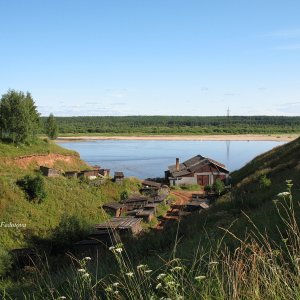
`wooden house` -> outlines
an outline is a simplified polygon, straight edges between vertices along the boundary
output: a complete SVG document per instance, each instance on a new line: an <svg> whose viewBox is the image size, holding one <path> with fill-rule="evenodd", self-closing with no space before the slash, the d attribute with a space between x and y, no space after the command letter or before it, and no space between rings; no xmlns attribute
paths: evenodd
<svg viewBox="0 0 300 300"><path fill-rule="evenodd" d="M127 210L130 210L142 208L146 205L148 204L148 197L144 196L136 195L138 196L132 196L129 198L122 201Z"/></svg>
<svg viewBox="0 0 300 300"><path fill-rule="evenodd" d="M106 212L114 216L115 217L120 217L123 211L125 211L125 205L121 203L117 202L110 202L105 204L101 206Z"/></svg>
<svg viewBox="0 0 300 300"><path fill-rule="evenodd" d="M115 172L114 175L114 181L117 182L122 183L124 179L124 173L122 172Z"/></svg>
<svg viewBox="0 0 300 300"><path fill-rule="evenodd" d="M176 164L169 166L167 171L165 173L166 179L168 179L171 186L175 185L192 184L197 184L203 186L208 185L212 185L215 181L218 178L224 181L228 178L229 172L224 164L222 164L209 158L206 158L200 155L198 155L182 163L180 163L178 158L176 158Z"/></svg>
<svg viewBox="0 0 300 300"><path fill-rule="evenodd" d="M142 227L141 224L142 220L141 218L127 217L120 217L116 218L113 218L103 223L95 225L96 231L100 230L100 231L104 230L115 231L120 235L125 234L130 234L135 235L142 231Z"/></svg>
<svg viewBox="0 0 300 300"><path fill-rule="evenodd" d="M60 172L57 170L53 168L51 168L44 166L40 166L40 170L43 175L47 177L56 177L60 176Z"/></svg>

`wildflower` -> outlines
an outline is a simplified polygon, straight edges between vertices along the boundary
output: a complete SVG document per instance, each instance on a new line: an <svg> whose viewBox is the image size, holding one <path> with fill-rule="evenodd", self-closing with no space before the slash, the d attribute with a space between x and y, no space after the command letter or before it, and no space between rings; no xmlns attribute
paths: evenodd
<svg viewBox="0 0 300 300"><path fill-rule="evenodd" d="M77 270L79 271L78 272L84 273L85 271L86 273L86 270L82 268Z"/></svg>
<svg viewBox="0 0 300 300"><path fill-rule="evenodd" d="M114 246L110 246L109 249L111 251L112 251L116 248Z"/></svg>
<svg viewBox="0 0 300 300"><path fill-rule="evenodd" d="M84 260L91 260L91 257L84 257Z"/></svg>
<svg viewBox="0 0 300 300"><path fill-rule="evenodd" d="M111 286L107 286L109 287L106 287L105 291L108 292L112 292L113 291Z"/></svg>
<svg viewBox="0 0 300 300"><path fill-rule="evenodd" d="M119 284L119 282L115 282L114 284L113 282L113 286L117 287Z"/></svg>
<svg viewBox="0 0 300 300"><path fill-rule="evenodd" d="M211 265L217 265L219 263L216 261L212 261L208 264Z"/></svg>
<svg viewBox="0 0 300 300"><path fill-rule="evenodd" d="M197 277L196 275L195 280L200 281L206 278L206 276L200 275L198 276Z"/></svg>
<svg viewBox="0 0 300 300"><path fill-rule="evenodd" d="M172 267L171 272L182 270L182 267L178 266L177 266L173 268Z"/></svg>
<svg viewBox="0 0 300 300"><path fill-rule="evenodd" d="M149 269L144 272L147 273L153 272L151 271L153 270Z"/></svg>
<svg viewBox="0 0 300 300"><path fill-rule="evenodd" d="M287 243L288 239L286 238L287 239L283 239L281 240L285 243Z"/></svg>
<svg viewBox="0 0 300 300"><path fill-rule="evenodd" d="M163 273L162 273L158 275L157 278L159 280L165 277L167 275Z"/></svg>
<svg viewBox="0 0 300 300"><path fill-rule="evenodd" d="M160 284L159 282L156 286L156 289L160 289L162 286L161 282Z"/></svg>
<svg viewBox="0 0 300 300"><path fill-rule="evenodd" d="M137 266L137 270L141 269L146 267L147 266L142 264Z"/></svg>
<svg viewBox="0 0 300 300"><path fill-rule="evenodd" d="M133 275L133 272L129 272L125 274L129 277L133 277L134 273Z"/></svg>
<svg viewBox="0 0 300 300"><path fill-rule="evenodd" d="M57 299L66 299L66 297L65 296L61 296Z"/></svg>
<svg viewBox="0 0 300 300"><path fill-rule="evenodd" d="M86 273L82 275L82 277L87 278L90 276L89 273Z"/></svg>
<svg viewBox="0 0 300 300"><path fill-rule="evenodd" d="M120 292L116 290L115 292L114 290L114 294L118 295L119 293Z"/></svg>
<svg viewBox="0 0 300 300"><path fill-rule="evenodd" d="M119 248L115 248L115 251L119 253L120 253L124 250L122 248L118 247Z"/></svg>
<svg viewBox="0 0 300 300"><path fill-rule="evenodd" d="M290 195L290 192L283 192L281 193L280 193L276 196L281 197L283 198L286 197Z"/></svg>

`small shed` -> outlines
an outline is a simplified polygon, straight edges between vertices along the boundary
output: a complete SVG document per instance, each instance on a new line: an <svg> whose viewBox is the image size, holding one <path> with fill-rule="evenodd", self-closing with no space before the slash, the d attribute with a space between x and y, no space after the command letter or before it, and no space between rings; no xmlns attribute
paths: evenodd
<svg viewBox="0 0 300 300"><path fill-rule="evenodd" d="M128 233L134 235L135 235L142 231L142 227L141 224L142 220L141 218L127 217L120 217L118 218L114 217L106 222L99 224L95 225L96 230L112 230L117 232L120 234Z"/></svg>
<svg viewBox="0 0 300 300"><path fill-rule="evenodd" d="M66 171L64 174L65 177L70 178L77 178L79 172L77 171Z"/></svg>
<svg viewBox="0 0 300 300"><path fill-rule="evenodd" d="M57 170L53 168L51 168L44 166L40 166L40 170L43 175L47 177L56 177L60 176L60 172Z"/></svg>
<svg viewBox="0 0 300 300"><path fill-rule="evenodd" d="M206 202L202 201L193 200L189 202L186 205L187 212L188 211L194 211L202 209L208 209L209 207L209 206Z"/></svg>
<svg viewBox="0 0 300 300"><path fill-rule="evenodd" d="M100 169L99 172L99 174L105 177L109 177L110 173L110 169Z"/></svg>
<svg viewBox="0 0 300 300"><path fill-rule="evenodd" d="M123 203L127 210L137 209L142 208L146 205L148 204L148 197L144 196L133 196L127 199L123 200Z"/></svg>
<svg viewBox="0 0 300 300"><path fill-rule="evenodd" d="M98 178L99 171L98 169L95 169L91 170L84 170L78 173L78 177L82 178L95 179L97 176Z"/></svg>
<svg viewBox="0 0 300 300"><path fill-rule="evenodd" d="M149 222L154 218L155 214L154 210L153 209L151 210L141 210L136 213L136 217L139 218L143 218L144 221Z"/></svg>
<svg viewBox="0 0 300 300"><path fill-rule="evenodd" d="M118 172L120 171L114 173L114 181L117 182L122 183L124 179L124 173L122 172Z"/></svg>
<svg viewBox="0 0 300 300"><path fill-rule="evenodd" d="M105 203L102 207L107 213L111 214L115 217L120 217L123 211L125 211L125 207L124 204L117 202L108 202L110 203Z"/></svg>

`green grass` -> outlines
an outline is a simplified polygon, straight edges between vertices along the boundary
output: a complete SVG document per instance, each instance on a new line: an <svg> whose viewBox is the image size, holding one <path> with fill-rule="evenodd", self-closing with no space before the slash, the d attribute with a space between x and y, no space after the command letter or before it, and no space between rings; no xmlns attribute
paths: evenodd
<svg viewBox="0 0 300 300"><path fill-rule="evenodd" d="M48 139L40 140L42 139L37 139L36 141L29 145L25 144L15 145L8 143L0 142L0 157L7 157L11 158L20 156L35 155L37 154L42 155L53 153L65 155L75 155L80 156L74 151L72 151L61 147L52 142L47 140Z"/></svg>

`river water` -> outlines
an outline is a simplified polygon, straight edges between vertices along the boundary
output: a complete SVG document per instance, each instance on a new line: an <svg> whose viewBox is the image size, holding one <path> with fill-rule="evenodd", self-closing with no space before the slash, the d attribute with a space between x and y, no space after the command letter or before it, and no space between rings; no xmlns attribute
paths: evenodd
<svg viewBox="0 0 300 300"><path fill-rule="evenodd" d="M284 143L285 142L267 141L169 141L147 140L93 140L85 141L58 142L61 146L78 152L83 160L92 165L99 165L103 168L111 169L111 172L118 171L123 171L126 176L134 176L142 179L147 178L164 177L164 172L169 165L175 164L175 158L179 157L181 162L194 156L199 154L203 156L208 157L225 164L230 171L237 170L258 155Z"/></svg>

